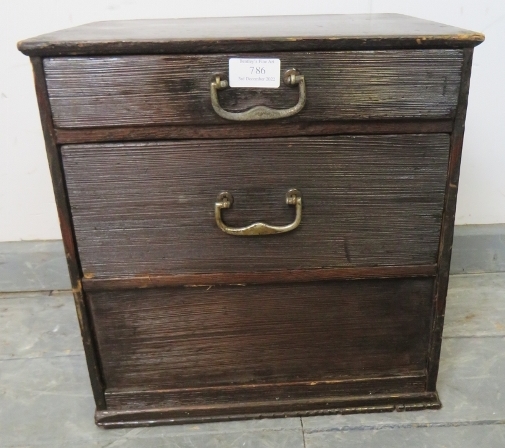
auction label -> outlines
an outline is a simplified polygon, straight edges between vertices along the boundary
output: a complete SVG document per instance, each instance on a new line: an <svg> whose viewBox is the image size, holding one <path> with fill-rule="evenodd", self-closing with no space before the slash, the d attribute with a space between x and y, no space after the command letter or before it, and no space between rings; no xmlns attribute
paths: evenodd
<svg viewBox="0 0 505 448"><path fill-rule="evenodd" d="M280 85L280 59L236 58L231 58L229 61L229 83L230 87L271 88L278 88Z"/></svg>

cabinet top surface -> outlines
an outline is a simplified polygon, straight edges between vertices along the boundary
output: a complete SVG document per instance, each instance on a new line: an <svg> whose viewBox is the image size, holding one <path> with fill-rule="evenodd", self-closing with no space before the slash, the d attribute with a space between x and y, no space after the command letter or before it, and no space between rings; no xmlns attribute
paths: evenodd
<svg viewBox="0 0 505 448"><path fill-rule="evenodd" d="M397 14L360 14L356 15L325 15L209 18L108 21L92 23L47 34L22 41L18 45L19 50L30 56L92 55L182 53L216 53L232 51L252 52L306 50L365 50L395 48L452 48L473 47L485 40L482 34L430 21Z"/></svg>

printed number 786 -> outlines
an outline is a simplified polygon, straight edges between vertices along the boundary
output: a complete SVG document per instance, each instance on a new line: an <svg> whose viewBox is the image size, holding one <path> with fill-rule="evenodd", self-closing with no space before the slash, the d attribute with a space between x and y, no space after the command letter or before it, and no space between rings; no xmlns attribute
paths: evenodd
<svg viewBox="0 0 505 448"><path fill-rule="evenodd" d="M250 66L250 74L265 74L265 68L263 67L256 67L252 66L251 68Z"/></svg>

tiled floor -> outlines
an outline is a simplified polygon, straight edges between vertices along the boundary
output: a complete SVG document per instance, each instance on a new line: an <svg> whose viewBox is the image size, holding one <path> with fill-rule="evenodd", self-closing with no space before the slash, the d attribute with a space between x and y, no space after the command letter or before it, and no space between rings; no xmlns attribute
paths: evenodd
<svg viewBox="0 0 505 448"><path fill-rule="evenodd" d="M439 392L444 406L442 410L416 412L260 420L253 421L113 430L102 430L93 425L94 408L72 298L69 292L56 290L69 287L60 251L18 251L13 245L8 251L0 252L0 290L8 292L0 293L0 447L138 447L217 448L240 447L263 448L389 447L505 448L505 273L451 276L439 381Z"/></svg>

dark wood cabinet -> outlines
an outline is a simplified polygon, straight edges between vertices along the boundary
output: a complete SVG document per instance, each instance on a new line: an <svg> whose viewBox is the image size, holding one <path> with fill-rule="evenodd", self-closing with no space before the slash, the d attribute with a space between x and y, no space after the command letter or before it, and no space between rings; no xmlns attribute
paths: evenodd
<svg viewBox="0 0 505 448"><path fill-rule="evenodd" d="M436 387L450 259L460 161L473 47L483 41L483 35L398 14L198 19L105 22L86 25L23 41L18 48L32 59L40 111L68 263L97 410L97 425L115 427L276 416L440 408ZM230 87L229 60L280 60L279 88Z"/></svg>

